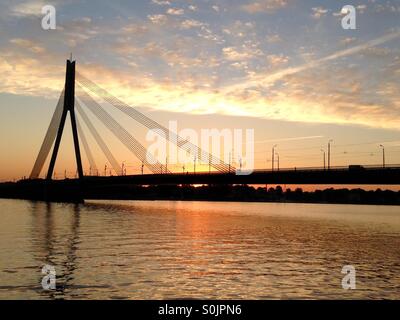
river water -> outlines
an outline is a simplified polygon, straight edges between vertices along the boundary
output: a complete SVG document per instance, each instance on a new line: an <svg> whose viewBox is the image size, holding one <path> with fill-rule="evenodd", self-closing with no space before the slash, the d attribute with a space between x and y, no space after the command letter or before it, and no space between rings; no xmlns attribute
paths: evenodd
<svg viewBox="0 0 400 320"><path fill-rule="evenodd" d="M58 204L12 200L0 200L0 299L202 299L294 299L356 299L400 299L400 207L380 206L249 203L105 201L88 201L84 205ZM343 290L341 269L346 265L354 266L356 273L356 290ZM42 285L42 269L44 265L53 266L56 273L56 290L43 290Z"/></svg>

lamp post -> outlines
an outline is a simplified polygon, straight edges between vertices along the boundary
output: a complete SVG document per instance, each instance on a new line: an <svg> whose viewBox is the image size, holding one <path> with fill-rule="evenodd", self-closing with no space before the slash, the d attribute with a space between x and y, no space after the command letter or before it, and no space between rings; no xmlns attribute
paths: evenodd
<svg viewBox="0 0 400 320"><path fill-rule="evenodd" d="M274 171L275 154L275 149L277 146L278 145L274 145L272 149L272 171Z"/></svg>
<svg viewBox="0 0 400 320"><path fill-rule="evenodd" d="M383 163L383 168L387 167L386 166L385 155L385 149L384 145L381 144L380 146L382 149Z"/></svg>
<svg viewBox="0 0 400 320"><path fill-rule="evenodd" d="M276 153L277 159L277 170L280 171L280 158L279 153Z"/></svg>
<svg viewBox="0 0 400 320"><path fill-rule="evenodd" d="M330 170L331 166L331 143L333 142L332 138L330 141L329 139L328 146L328 170Z"/></svg>
<svg viewBox="0 0 400 320"><path fill-rule="evenodd" d="M231 171L231 161L232 155L230 151L229 156L229 174Z"/></svg>
<svg viewBox="0 0 400 320"><path fill-rule="evenodd" d="M124 176L124 173L126 160L122 162L121 171L121 175Z"/></svg>
<svg viewBox="0 0 400 320"><path fill-rule="evenodd" d="M325 150L321 149L321 151L323 154L323 165L325 171L326 169L326 154Z"/></svg>

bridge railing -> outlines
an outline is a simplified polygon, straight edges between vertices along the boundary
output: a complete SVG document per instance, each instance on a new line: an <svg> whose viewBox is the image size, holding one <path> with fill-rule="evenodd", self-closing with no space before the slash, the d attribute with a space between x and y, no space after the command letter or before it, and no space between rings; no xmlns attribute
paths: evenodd
<svg viewBox="0 0 400 320"><path fill-rule="evenodd" d="M347 166L334 166L329 169L322 167L299 167L285 168L275 169L273 172L272 169L256 169L253 171L255 174L280 173L284 173L286 172L291 173L296 172L300 173L319 172L346 172L352 170ZM121 177L126 178L137 176L145 176L143 177L152 176L178 176L187 175L191 176L195 175L202 176L208 175L215 176L226 175L230 173L223 173L215 171L207 171L189 172L191 171L183 173L184 172L175 172L152 174L145 174L127 175L123 176L117 175L111 176L115 178ZM390 170L400 170L400 164L391 164L385 166L385 168L382 167L382 165L367 165L353 168L354 171L366 170L369 171L377 170L375 171ZM91 176L94 178L100 178L104 179L111 178L108 176ZM234 175L237 173L233 171L229 174Z"/></svg>
<svg viewBox="0 0 400 320"><path fill-rule="evenodd" d="M275 170L269 169L255 169L254 172L256 173L287 172L291 172L295 171L299 172L322 171L338 171L361 170L381 170L400 169L400 164L389 164L384 167L381 165L357 165L352 169L350 164L350 166L332 166L328 169L323 167L295 167L287 168L273 169Z"/></svg>
<svg viewBox="0 0 400 320"><path fill-rule="evenodd" d="M366 165L353 168L349 168L352 166L334 166L329 169L322 167L297 167L274 169L272 172L272 169L256 169L252 171L255 173L270 173L275 172L273 173L292 172L311 172L316 171L314 172L329 171L341 171L341 172L345 171L354 170L354 171L359 170L385 170L400 169L400 164L390 164L385 166L384 169L382 165ZM170 175L178 176L185 175L215 175L228 174L230 173L223 173L215 171L207 172L209 171L189 172L182 173L184 172L172 172L167 174ZM232 171L230 174L235 175L237 171ZM161 175L166 175L164 174L158 174Z"/></svg>

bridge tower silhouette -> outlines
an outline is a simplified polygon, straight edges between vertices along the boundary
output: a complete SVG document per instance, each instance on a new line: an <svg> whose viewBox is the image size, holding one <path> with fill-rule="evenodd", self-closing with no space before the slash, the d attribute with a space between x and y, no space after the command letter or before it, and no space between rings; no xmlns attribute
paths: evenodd
<svg viewBox="0 0 400 320"><path fill-rule="evenodd" d="M77 126L76 118L75 113L75 68L76 62L71 60L67 60L66 69L66 77L65 84L64 99L63 110L60 123L57 134L54 147L47 174L47 179L51 180L53 175L55 164L57 158L58 152L66 121L68 113L69 112L70 116L73 138L77 168L78 176L81 180L83 177L83 170L80 150Z"/></svg>
<svg viewBox="0 0 400 320"><path fill-rule="evenodd" d="M59 99L49 127L36 160L29 179L37 179L51 150L51 147L54 145L46 177L47 180L51 180L53 176L55 164L57 159L60 143L62 138L67 117L69 112L70 116L75 155L77 166L77 172L79 179L83 179L83 169L79 142L77 122L75 112L75 68L76 62L71 59L66 61L65 85Z"/></svg>

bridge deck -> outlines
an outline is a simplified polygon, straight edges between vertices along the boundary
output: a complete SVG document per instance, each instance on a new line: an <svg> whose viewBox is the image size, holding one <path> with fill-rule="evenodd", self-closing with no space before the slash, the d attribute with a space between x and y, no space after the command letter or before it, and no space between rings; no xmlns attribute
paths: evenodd
<svg viewBox="0 0 400 320"><path fill-rule="evenodd" d="M138 175L126 176L102 177L85 177L85 182L99 184L120 184L143 185L170 185L193 184L284 184L303 185L312 184L331 185L335 184L374 185L400 185L400 166L384 167L364 167L357 169L342 168L337 167L329 170L318 168L290 169L284 169L277 171L257 170L248 175L238 175L234 173L229 174L219 173L194 173Z"/></svg>

